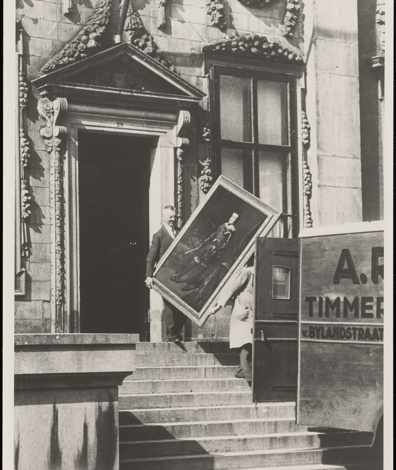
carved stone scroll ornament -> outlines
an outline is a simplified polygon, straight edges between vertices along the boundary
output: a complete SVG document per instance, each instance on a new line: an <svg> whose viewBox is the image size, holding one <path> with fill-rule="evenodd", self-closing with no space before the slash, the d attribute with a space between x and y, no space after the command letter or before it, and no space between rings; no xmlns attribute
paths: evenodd
<svg viewBox="0 0 396 470"><path fill-rule="evenodd" d="M166 19L165 7L167 2L167 0L157 0L157 10L158 8L157 17L157 28L160 29L165 29L167 24Z"/></svg>
<svg viewBox="0 0 396 470"><path fill-rule="evenodd" d="M223 31L227 29L227 24L224 13L224 4L223 0L209 0L206 5L207 5L207 13L209 16L211 25L217 27Z"/></svg>
<svg viewBox="0 0 396 470"><path fill-rule="evenodd" d="M379 33L379 37L381 45L382 50L385 51L385 0L377 0L376 19L377 28Z"/></svg>
<svg viewBox="0 0 396 470"><path fill-rule="evenodd" d="M308 164L307 157L307 151L310 146L310 125L305 112L303 110L302 115L302 140L304 147L302 167L303 167L303 180L304 202L304 221L305 227L309 228L313 227L312 214L310 204L310 200L312 196L312 175Z"/></svg>
<svg viewBox="0 0 396 470"><path fill-rule="evenodd" d="M283 36L291 38L294 37L295 28L297 23L298 15L300 9L299 0L287 0L286 11L284 18Z"/></svg>
<svg viewBox="0 0 396 470"><path fill-rule="evenodd" d="M184 110L180 110L177 125L177 148L176 152L177 166L176 195L176 204L177 226L180 230L182 228L184 220L183 219L183 175L184 157L184 153L190 142L186 136L191 126L191 115L189 111Z"/></svg>
<svg viewBox="0 0 396 470"><path fill-rule="evenodd" d="M40 134L44 141L48 152L53 157L54 179L54 205L55 235L55 299L56 309L55 326L56 332L64 332L64 314L63 310L64 300L64 230L63 183L62 179L63 165L63 158L60 152L62 140L65 136L67 131L65 127L57 125L57 120L61 114L67 110L67 102L66 98L58 98L52 101L47 98L41 98L38 103L38 111L40 116L46 121L46 126L40 129Z"/></svg>

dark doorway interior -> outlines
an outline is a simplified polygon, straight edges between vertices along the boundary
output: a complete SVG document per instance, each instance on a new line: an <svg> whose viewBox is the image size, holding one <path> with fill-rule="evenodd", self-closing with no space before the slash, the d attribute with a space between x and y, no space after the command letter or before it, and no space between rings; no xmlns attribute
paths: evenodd
<svg viewBox="0 0 396 470"><path fill-rule="evenodd" d="M148 340L148 290L144 285L145 271L145 259L148 249L149 240L148 227L148 197L150 166L150 139L142 138L80 132L79 137L79 209L80 231L80 293L81 333L140 333L142 340Z"/></svg>

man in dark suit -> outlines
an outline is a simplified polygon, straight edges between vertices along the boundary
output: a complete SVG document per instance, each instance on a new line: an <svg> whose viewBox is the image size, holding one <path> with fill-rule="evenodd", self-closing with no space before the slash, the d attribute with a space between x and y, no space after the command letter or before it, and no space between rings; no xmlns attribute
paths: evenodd
<svg viewBox="0 0 396 470"><path fill-rule="evenodd" d="M155 266L167 250L173 241L176 235L176 231L174 227L175 223L175 208L169 205L164 207L163 212L163 224L159 231L154 234L150 249L146 259L146 278L145 282L147 287L151 289L153 285L153 275ZM166 341L180 342L182 338L180 334L185 323L186 317L175 307L163 297L164 306L163 315L166 331Z"/></svg>

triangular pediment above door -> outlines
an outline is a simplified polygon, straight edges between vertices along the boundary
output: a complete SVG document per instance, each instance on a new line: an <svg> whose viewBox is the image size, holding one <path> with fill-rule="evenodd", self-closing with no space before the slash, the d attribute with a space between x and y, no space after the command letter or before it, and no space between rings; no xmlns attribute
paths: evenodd
<svg viewBox="0 0 396 470"><path fill-rule="evenodd" d="M32 83L41 91L51 89L61 90L63 88L70 90L77 89L84 89L98 92L102 89L115 92L122 91L128 94L156 94L175 97L197 102L203 98L205 94L178 75L130 44L123 43L75 63L36 78Z"/></svg>

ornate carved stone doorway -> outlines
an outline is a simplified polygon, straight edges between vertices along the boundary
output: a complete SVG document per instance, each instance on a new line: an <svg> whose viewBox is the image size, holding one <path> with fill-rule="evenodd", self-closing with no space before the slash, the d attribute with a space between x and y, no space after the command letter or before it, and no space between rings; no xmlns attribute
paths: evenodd
<svg viewBox="0 0 396 470"><path fill-rule="evenodd" d="M140 251L145 255L148 249L147 230L150 238L161 224L161 208L168 203L176 206L179 226L183 223L183 161L185 148L190 144L186 134L190 128L191 116L190 111L205 94L129 44L122 44L115 47L38 78L32 82L43 97L39 102L38 110L46 125L39 131L52 158L52 183L51 216L53 221L52 236L52 306L53 332L79 332L86 329L93 331L99 325L84 325L81 308L84 302L81 282L84 275L81 271L80 260L83 244L79 212L81 191L79 159L84 157L84 145L80 148L80 134L86 131L97 135L111 134L113 140L121 142L122 138L144 138L151 141L147 148L146 160L150 174L144 191L148 193L148 219L145 232L147 248ZM127 89L125 80L118 89L118 80L108 86L96 83L97 73L105 71L111 76L118 73L120 61L123 65L123 73L140 76L138 81L129 80ZM150 297L150 314L152 323L160 324L161 300L154 292ZM100 327L113 331L122 332L122 328L115 324ZM141 88L142 80L151 86ZM140 309L147 310L142 299ZM136 325L127 327L135 332ZM141 288L145 290L143 274ZM95 193L101 192L98 186Z"/></svg>

